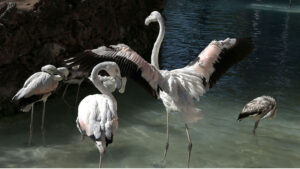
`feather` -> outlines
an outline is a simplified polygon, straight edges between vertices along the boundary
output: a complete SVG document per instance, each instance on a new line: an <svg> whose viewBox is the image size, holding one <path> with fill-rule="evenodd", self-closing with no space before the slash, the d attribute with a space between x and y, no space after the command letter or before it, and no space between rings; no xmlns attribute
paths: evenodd
<svg viewBox="0 0 300 169"><path fill-rule="evenodd" d="M87 50L70 59L68 59L66 64L70 67L80 65L79 71L87 72L91 72L92 68L98 63L105 61L113 61L117 63L121 71L121 75L128 77L134 80L138 83L142 85L149 93L155 97L157 97L159 89L168 91L167 86L163 79L161 75L157 69L148 63L139 55L134 51L126 45L122 44L117 45L113 45L109 47L102 46L96 49L91 50Z"/></svg>
<svg viewBox="0 0 300 169"><path fill-rule="evenodd" d="M209 80L209 88L213 87L223 74L225 74L227 70L235 64L242 60L251 53L254 47L251 38L247 38L231 39L228 38L222 41L213 41L200 53L198 57L187 66L187 68L193 69L194 72L199 74L199 75L204 77Z"/></svg>

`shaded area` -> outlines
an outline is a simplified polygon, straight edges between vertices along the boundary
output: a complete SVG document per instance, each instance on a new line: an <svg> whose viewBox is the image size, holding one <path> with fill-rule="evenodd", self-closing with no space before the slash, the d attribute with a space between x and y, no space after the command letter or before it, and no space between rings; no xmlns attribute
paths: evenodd
<svg viewBox="0 0 300 169"><path fill-rule="evenodd" d="M63 59L70 57L83 50L95 48L102 45L107 45L121 43L125 43L142 55L146 54L151 48L158 30L154 28L149 28L144 25L144 19L154 10L162 11L165 1L161 0L150 1L146 0L139 1L131 0L87 0L83 1L79 0L39 0L41 1L33 0L6 0L0 2L0 74L1 78L0 95L0 115L14 113L10 105L9 100L23 84L23 83L33 72L40 71L41 66L46 64L63 65Z"/></svg>

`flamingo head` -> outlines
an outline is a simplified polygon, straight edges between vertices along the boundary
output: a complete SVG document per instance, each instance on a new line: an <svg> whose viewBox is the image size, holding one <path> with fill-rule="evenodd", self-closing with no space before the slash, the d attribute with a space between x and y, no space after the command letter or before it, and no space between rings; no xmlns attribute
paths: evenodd
<svg viewBox="0 0 300 169"><path fill-rule="evenodd" d="M68 79L69 71L66 67L61 67L57 68L58 72L60 72L60 75L62 75L62 77L65 81L66 80Z"/></svg>
<svg viewBox="0 0 300 169"><path fill-rule="evenodd" d="M155 11L151 12L151 13L145 20L145 25L147 26L152 22L156 22L161 19L163 19L161 14L157 11Z"/></svg>

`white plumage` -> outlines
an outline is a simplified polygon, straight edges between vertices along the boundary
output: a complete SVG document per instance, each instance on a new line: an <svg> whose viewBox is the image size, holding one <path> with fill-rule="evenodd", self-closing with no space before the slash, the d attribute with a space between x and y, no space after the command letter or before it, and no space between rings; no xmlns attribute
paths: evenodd
<svg viewBox="0 0 300 169"><path fill-rule="evenodd" d="M91 80L95 86L102 94L98 94L90 95L84 98L80 103L78 109L78 116L76 122L77 126L83 137L88 136L94 140L97 147L100 153L100 158L99 167L103 166L102 165L102 158L104 154L105 149L108 144L112 143L114 131L116 130L118 126L117 105L117 101L107 88L105 88L100 80L100 76L98 74L100 70L105 70L116 83L122 83L114 86L119 89L124 88L126 81L122 81L120 72L119 68L117 64L113 62L103 62L95 66L91 74Z"/></svg>
<svg viewBox="0 0 300 169"><path fill-rule="evenodd" d="M188 167L189 167L191 148L192 150L192 144L188 130L187 123L195 122L202 118L201 110L194 105L194 99L199 101L199 97L209 90L224 73L234 64L246 57L251 52L253 47L252 44L251 39L234 39L226 38L228 39L217 41L212 41L198 56L195 60L183 68L167 71L169 70L160 70L164 80L166 80L169 86L169 91L160 91L160 98L163 102L167 113L167 139L164 157L165 160L169 144L169 139L168 122L169 112L172 111L180 112L184 120L189 143L188 150L189 151L188 158ZM152 22L158 22L160 28L158 36L153 48L151 58L151 64L155 66L159 70L158 56L160 47L164 37L165 29L164 21L160 13L154 10L145 20L145 24L148 25Z"/></svg>

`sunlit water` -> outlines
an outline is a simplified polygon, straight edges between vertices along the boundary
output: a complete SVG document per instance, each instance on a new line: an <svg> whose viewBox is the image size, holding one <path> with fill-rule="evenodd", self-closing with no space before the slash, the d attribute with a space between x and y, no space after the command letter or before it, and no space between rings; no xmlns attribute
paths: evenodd
<svg viewBox="0 0 300 169"><path fill-rule="evenodd" d="M167 18L166 25L166 34L160 61L163 69L181 68L195 58L201 50L213 39L223 39L227 37L246 36L253 37L256 48L249 58L235 66L197 103L204 113L204 119L190 126L190 132L193 143L191 162L191 167L300 167L300 109L299 105L300 95L300 42L300 23L299 4L294 4L290 10L287 2L279 1L273 4L268 1L233 1L219 0L213 1L183 0L169 0L166 5L164 13ZM170 141L169 152L165 163L161 163L165 142L165 111L161 102L153 99L141 88L129 81L125 95L117 94L119 122L119 129L115 135L113 144L109 145L104 157L103 167L186 167L187 155L187 141L183 123L178 113L172 113L170 117ZM68 108L60 98L61 89L57 94L48 101L46 116L46 147L42 143L40 128L41 114L41 104L36 105L35 112L33 146L27 147L29 120L29 112L12 117L0 119L0 167L97 167L99 156L97 149L88 138L84 141L80 141L80 135L75 125L76 111ZM251 132L254 122L250 119L245 120L240 123L236 122L238 114L246 103L254 98L264 94L271 95L277 99L278 105L278 114L274 120L263 120L257 130L257 135L253 136ZM80 100L87 95L98 92L90 84L86 83L81 89ZM76 87L72 87L68 92L67 100L71 105L74 101Z"/></svg>

